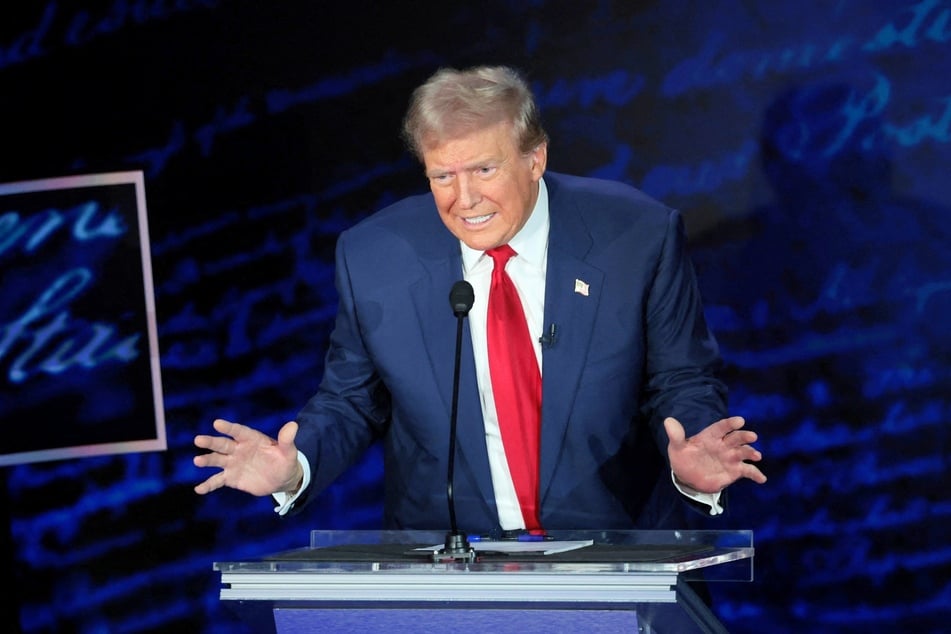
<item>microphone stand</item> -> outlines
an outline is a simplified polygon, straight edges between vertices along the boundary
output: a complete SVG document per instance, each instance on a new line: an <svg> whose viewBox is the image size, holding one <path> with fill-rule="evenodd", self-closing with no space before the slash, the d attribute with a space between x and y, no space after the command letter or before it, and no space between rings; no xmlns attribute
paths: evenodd
<svg viewBox="0 0 951 634"><path fill-rule="evenodd" d="M453 386L451 406L449 448L447 476L447 499L451 527L445 538L444 549L434 552L433 557L435 561L443 561L448 559L475 562L476 553L469 543L467 535L459 530L457 525L453 490L459 383L463 329L463 323L474 301L474 292L470 284L464 280L455 283L450 293L450 300L457 323Z"/></svg>

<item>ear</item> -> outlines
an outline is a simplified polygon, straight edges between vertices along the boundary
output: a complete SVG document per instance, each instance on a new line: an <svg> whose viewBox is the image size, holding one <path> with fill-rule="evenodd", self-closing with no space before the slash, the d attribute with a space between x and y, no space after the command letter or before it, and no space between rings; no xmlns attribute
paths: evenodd
<svg viewBox="0 0 951 634"><path fill-rule="evenodd" d="M543 175L546 169L547 163L547 143L542 143L531 152L532 170L534 179L539 180Z"/></svg>

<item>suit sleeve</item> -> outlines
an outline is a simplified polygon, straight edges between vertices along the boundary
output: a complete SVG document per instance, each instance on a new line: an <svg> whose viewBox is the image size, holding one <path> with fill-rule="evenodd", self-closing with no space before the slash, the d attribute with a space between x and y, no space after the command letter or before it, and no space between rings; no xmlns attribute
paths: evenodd
<svg viewBox="0 0 951 634"><path fill-rule="evenodd" d="M647 394L644 408L659 447L666 459L667 438L662 421L669 416L677 418L684 426L689 437L727 414L727 388L715 375L721 364L717 342L707 326L695 273L686 251L686 241L682 218L678 212L670 210L664 238L647 301Z"/></svg>
<svg viewBox="0 0 951 634"><path fill-rule="evenodd" d="M348 262L350 256L346 232L341 235L336 248L336 285L339 301L336 319L325 360L323 377L317 392L298 414L299 431L296 445L309 461L312 477L308 499L331 483L346 469L353 464L373 442L383 434L390 418L390 397L367 350L360 328L360 318L355 300L354 281L351 277ZM297 509L306 502L301 499Z"/></svg>

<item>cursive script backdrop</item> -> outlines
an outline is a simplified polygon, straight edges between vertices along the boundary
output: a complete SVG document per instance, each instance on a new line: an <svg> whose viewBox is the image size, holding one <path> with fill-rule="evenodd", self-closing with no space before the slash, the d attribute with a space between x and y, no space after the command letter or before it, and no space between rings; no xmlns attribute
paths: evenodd
<svg viewBox="0 0 951 634"><path fill-rule="evenodd" d="M81 456L165 449L161 391L143 178L141 172L118 172L105 174L24 181L0 185L0 267L3 271L0 352L7 366L0 420L28 420L38 409L44 409L44 434L27 425L10 425L4 428L0 466Z"/></svg>
<svg viewBox="0 0 951 634"><path fill-rule="evenodd" d="M438 67L504 62L522 69L536 91L550 137L550 169L627 181L684 212L710 321L722 345L733 410L760 432L767 485L734 485L729 518L710 527L752 529L755 534L755 581L715 586L716 611L731 632L944 632L951 617L951 510L949 466L951 315L951 4L948 0L647 2L483 1L477 4L218 0L34 0L0 8L0 182L141 169L147 197L168 450L0 467L0 558L13 588L3 594L1 619L6 631L46 632L259 631L218 600L219 579L211 565L307 545L310 529L378 528L381 518L380 451L373 450L299 517L279 519L267 500L228 490L200 498L191 487L208 474L192 467L192 438L221 416L275 434L317 388L335 307L332 255L337 233L389 202L427 189L420 168L397 139L409 91ZM70 424L70 412L41 399L1 421L0 443ZM0 400L23 388L10 357L0 354ZM57 377L81 385L88 379L83 367ZM0 271L0 293L8 293L6 271Z"/></svg>

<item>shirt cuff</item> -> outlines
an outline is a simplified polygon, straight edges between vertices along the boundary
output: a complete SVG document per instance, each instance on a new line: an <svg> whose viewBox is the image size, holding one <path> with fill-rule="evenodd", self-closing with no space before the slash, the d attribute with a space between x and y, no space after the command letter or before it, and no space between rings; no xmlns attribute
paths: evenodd
<svg viewBox="0 0 951 634"><path fill-rule="evenodd" d="M292 494L285 492L278 492L271 495L276 503L274 511L283 517L294 505L296 501L306 489L310 482L311 477L309 464L306 458L300 450L297 451L297 459L302 468L303 473L303 477L301 485L296 493Z"/></svg>
<svg viewBox="0 0 951 634"><path fill-rule="evenodd" d="M714 516L722 514L724 511L720 503L721 493L702 493L697 491L686 485L679 482L671 470L671 475L674 486L685 496L692 500L710 506L709 515Z"/></svg>

